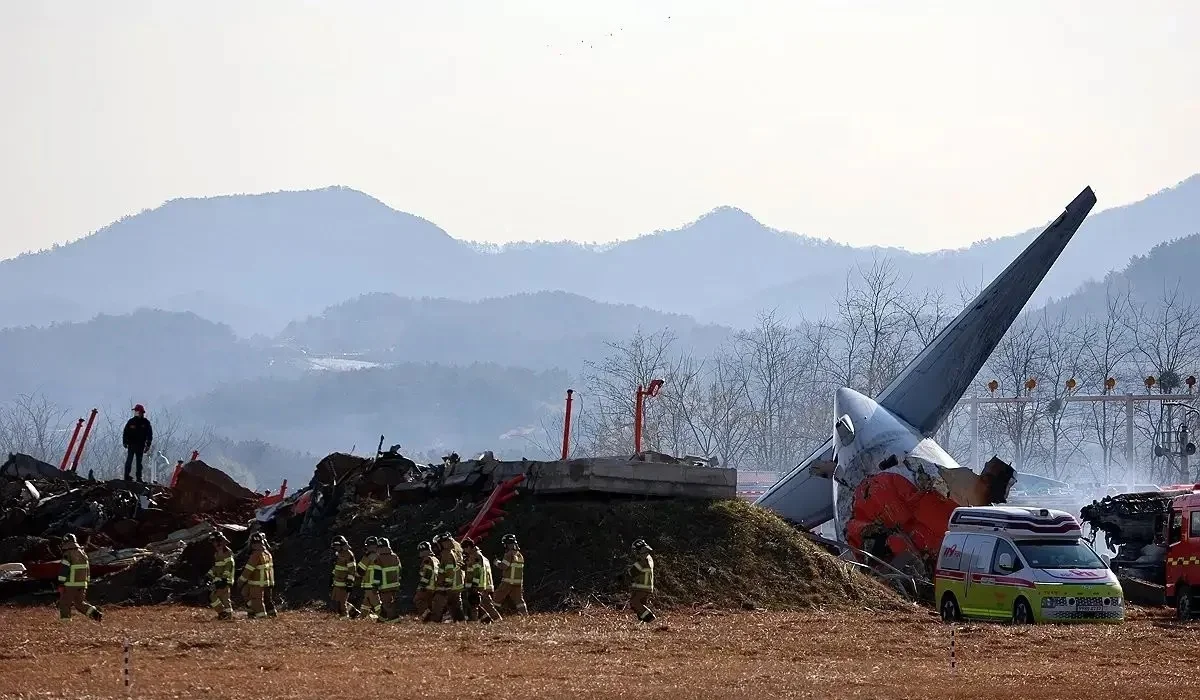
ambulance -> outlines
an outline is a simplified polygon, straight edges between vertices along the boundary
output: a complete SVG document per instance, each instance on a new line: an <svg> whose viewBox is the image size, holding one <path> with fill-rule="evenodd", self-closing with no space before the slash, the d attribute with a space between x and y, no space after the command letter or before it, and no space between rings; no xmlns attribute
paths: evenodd
<svg viewBox="0 0 1200 700"><path fill-rule="evenodd" d="M1125 615L1123 591L1114 573L1083 539L1079 521L1067 512L1042 508L989 506L956 508L951 515L948 530L941 545L935 575L935 597L943 620L976 619L1009 620L1020 625L1047 622L1121 622Z"/></svg>

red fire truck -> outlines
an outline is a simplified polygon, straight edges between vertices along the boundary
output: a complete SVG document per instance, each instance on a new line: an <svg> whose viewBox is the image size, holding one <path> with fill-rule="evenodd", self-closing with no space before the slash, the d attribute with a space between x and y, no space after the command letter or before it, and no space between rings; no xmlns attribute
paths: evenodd
<svg viewBox="0 0 1200 700"><path fill-rule="evenodd" d="M1130 602L1141 604L1165 604L1175 607L1180 620L1188 620L1200 612L1200 483L1192 487L1173 487L1163 491L1136 493L1107 497L1082 508L1081 517L1095 532L1104 532L1107 546L1117 552L1110 565L1120 579Z"/></svg>

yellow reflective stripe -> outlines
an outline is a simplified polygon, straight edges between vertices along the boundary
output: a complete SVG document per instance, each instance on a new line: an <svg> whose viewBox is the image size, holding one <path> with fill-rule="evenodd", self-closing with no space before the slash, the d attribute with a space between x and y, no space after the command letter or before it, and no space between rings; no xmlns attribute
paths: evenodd
<svg viewBox="0 0 1200 700"><path fill-rule="evenodd" d="M401 565L391 565L384 567L380 567L381 575L381 590L391 590L400 586L399 579L401 569Z"/></svg>
<svg viewBox="0 0 1200 700"><path fill-rule="evenodd" d="M523 583L523 561L512 561L507 568L503 582L514 585Z"/></svg>

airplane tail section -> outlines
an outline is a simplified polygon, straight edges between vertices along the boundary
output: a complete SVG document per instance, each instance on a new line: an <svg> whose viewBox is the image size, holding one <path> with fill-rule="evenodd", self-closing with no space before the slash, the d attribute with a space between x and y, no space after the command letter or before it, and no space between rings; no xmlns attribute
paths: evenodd
<svg viewBox="0 0 1200 700"><path fill-rule="evenodd" d="M876 399L879 404L927 437L932 436L964 393L1095 204L1097 199L1089 186L1079 193L1063 212L906 367ZM834 512L832 474L835 461L832 438L758 498L756 504L769 508L802 527L813 528L833 518Z"/></svg>

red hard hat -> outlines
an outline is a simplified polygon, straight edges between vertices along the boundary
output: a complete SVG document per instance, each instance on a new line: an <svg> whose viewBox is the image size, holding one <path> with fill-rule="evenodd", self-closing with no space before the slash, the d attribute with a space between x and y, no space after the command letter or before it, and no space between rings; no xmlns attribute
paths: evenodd
<svg viewBox="0 0 1200 700"><path fill-rule="evenodd" d="M134 413L135 412L144 413L145 411L144 406L141 404L136 404L133 408Z"/></svg>

